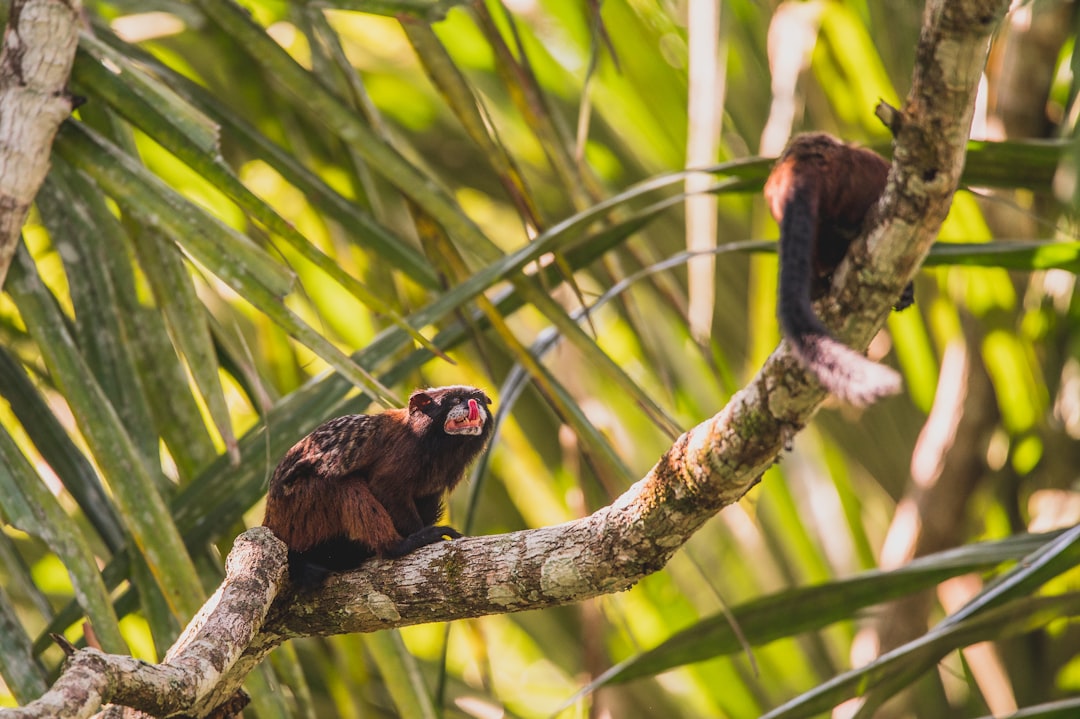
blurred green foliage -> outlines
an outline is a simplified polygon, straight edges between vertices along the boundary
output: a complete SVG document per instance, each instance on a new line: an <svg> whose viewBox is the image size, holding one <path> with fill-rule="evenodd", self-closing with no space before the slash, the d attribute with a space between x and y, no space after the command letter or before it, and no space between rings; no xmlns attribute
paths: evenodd
<svg viewBox="0 0 1080 719"><path fill-rule="evenodd" d="M259 523L267 476L287 447L328 417L393 404L417 386L468 382L489 389L502 421L490 454L450 503L450 521L479 535L559 523L609 503L654 464L677 433L716 413L776 345L772 243L745 241L777 235L757 195L778 142L795 130L824 130L885 149L889 135L872 115L879 98L896 105L907 91L922 9L910 3L722 3L719 148L712 174L718 215L714 316L704 341L690 331L683 208L694 3L368 0L304 3L219 0L91 1L70 88L88 100L57 136L50 171L0 299L0 676L0 705L28 702L44 691L62 658L48 631L82 643L87 619L101 647L157 660L221 577L221 558L241 529ZM1043 533L1080 522L1080 385L1076 210L1068 198L1076 151L1075 24L1049 58L1061 120L1047 137L972 142L962 191L917 287L917 307L895 316L871 351L902 369L908 393L861 412L830 404L748 497L707 525L667 567L629 591L576 606L381 634L297 641L279 650L249 682L253 716L761 716L812 716L861 693L887 716L980 716L1014 701L1039 717L1077 710L1075 531ZM911 505L948 529L949 542L899 570L886 540L903 538ZM928 597L909 642L868 666L867 638L911 617L886 599ZM950 439L931 419L947 410L947 352L966 347L968 398ZM944 441L945 482L963 486L953 504L918 506L929 446ZM957 601L942 581L975 577L974 589ZM994 662L958 650L992 640ZM970 611L954 612L996 576Z"/></svg>

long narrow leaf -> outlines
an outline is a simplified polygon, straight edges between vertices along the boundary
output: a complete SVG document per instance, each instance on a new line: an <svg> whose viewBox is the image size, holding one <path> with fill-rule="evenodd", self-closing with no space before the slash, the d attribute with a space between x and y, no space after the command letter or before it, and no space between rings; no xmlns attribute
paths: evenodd
<svg viewBox="0 0 1080 719"><path fill-rule="evenodd" d="M91 251L98 259L92 265L111 268L112 314L118 315L111 334L94 325L90 333L98 341L126 349L123 385L138 388L143 397L156 397L164 401L147 404L139 432L149 435L150 446L143 454L157 461L159 433L168 446L183 476L188 476L217 453L188 389L188 380L178 365L175 349L163 332L155 332L145 324L146 309L137 294L130 250L132 245L118 219L109 210L106 199L87 177L72 170L63 159L55 159L50 177L63 189L54 209L43 206L43 214L51 213L68 219L58 226L49 225L54 246L76 245L61 256L78 257ZM154 231L130 224L136 252L141 251L140 269L146 274L151 290L173 331L173 342L188 359L188 366L227 447L236 445L217 372L217 364L208 333L202 304L198 303L179 253L173 245L156 246L148 253L143 246ZM75 264L69 275L76 277L92 264L88 261ZM155 382L155 376L173 372L168 384ZM73 303L82 315L82 303L73 298ZM152 365L143 361L148 353L154 356ZM160 409L162 404L169 406L165 417Z"/></svg>
<svg viewBox="0 0 1080 719"><path fill-rule="evenodd" d="M363 646L372 656L379 669L395 707L397 716L407 719L436 719L437 715L432 701L430 689L426 685L417 660L407 649L399 631L391 630L362 635Z"/></svg>
<svg viewBox="0 0 1080 719"><path fill-rule="evenodd" d="M75 339L102 389L112 402L132 439L145 459L152 462L158 455L158 440L145 390L141 385L132 353L127 321L135 290L128 253L117 249L111 241L114 235L107 230L116 224L101 200L99 208L87 207L86 199L92 192L90 184L63 162L56 162L36 199L53 246L64 263L72 305L75 309L74 327ZM123 287L116 279L126 275L129 281Z"/></svg>
<svg viewBox="0 0 1080 719"><path fill-rule="evenodd" d="M141 552L145 555L156 580L176 615L192 617L202 603L203 595L194 567L148 467L138 453L115 411L90 373L70 336L54 299L37 275L35 267L25 248L19 246L5 286L45 359L55 383L66 399L98 463L108 480L122 517Z"/></svg>
<svg viewBox="0 0 1080 719"><path fill-rule="evenodd" d="M996 240L989 243L958 243L938 242L933 245L925 266L949 266L998 267L1026 271L1057 268L1080 273L1080 242L1032 241L1012 241Z"/></svg>
<svg viewBox="0 0 1080 719"><path fill-rule="evenodd" d="M850 619L858 610L933 586L949 578L976 571L987 570L1003 562L1017 559L1055 540L1060 534L1048 535L1023 535L996 542L973 545L920 558L899 569L887 571L874 570L821 585L789 590L758 599L732 608L731 612L750 644L759 645L784 637L823 628L835 622ZM699 621L652 649L617 665L593 682L590 688L594 689L609 683L619 683L646 676L652 676L677 666L743 650L742 646L727 616L719 613Z"/></svg>
<svg viewBox="0 0 1080 719"><path fill-rule="evenodd" d="M179 158L252 217L282 238L303 257L331 277L360 301L404 330L424 347L435 349L419 331L409 326L392 307L344 270L338 263L313 244L265 202L244 186L222 159L216 147L206 148L202 123L184 122L186 115L174 112L173 103L155 104L154 99L173 97L159 82L146 76L118 52L88 36L82 40L73 75L76 81L84 83L87 91L104 97L117 111ZM124 71L121 76L105 68L104 61L121 66Z"/></svg>
<svg viewBox="0 0 1080 719"><path fill-rule="evenodd" d="M337 98L281 48L245 10L231 0L195 0L201 10L248 53L298 105L357 150L374 170L411 198L471 252L481 257L492 258L495 248L443 189L437 186L382 140L356 116L355 112Z"/></svg>
<svg viewBox="0 0 1080 719"><path fill-rule="evenodd" d="M4 397L38 451L64 485L110 550L115 551L124 543L123 530L98 476L91 464L74 444L44 400L30 381L22 367L14 360L5 348L0 348L0 396Z"/></svg>
<svg viewBox="0 0 1080 719"><path fill-rule="evenodd" d="M54 148L66 161L95 180L107 194L118 200L141 221L168 234L198 261L242 293L250 287L259 286L272 296L281 297L291 290L293 276L263 250L250 240L182 197L135 159L129 156L83 123L66 121L58 133Z"/></svg>
<svg viewBox="0 0 1080 719"><path fill-rule="evenodd" d="M79 526L71 521L53 494L49 492L42 480L7 432L0 427L0 501L5 515L14 526L44 541L61 560L71 579L76 598L93 624L103 649L108 652L123 653L127 651L127 645L120 633L119 625L107 590L103 582L94 556Z"/></svg>
<svg viewBox="0 0 1080 719"><path fill-rule="evenodd" d="M230 415L219 375L219 367L205 309L198 297L190 275L179 252L175 246L151 228L139 228L134 231L134 243L142 270L147 274L157 305L161 309L173 343L181 355L186 358L187 367L206 404L210 415L234 461L238 459L235 436L232 430Z"/></svg>
<svg viewBox="0 0 1080 719"><path fill-rule="evenodd" d="M997 578L961 608L942 621L938 628L944 628L997 606L1016 597L1029 595L1048 581L1065 573L1080 564L1080 524L1065 531L1025 557L1023 562Z"/></svg>
<svg viewBox="0 0 1080 719"><path fill-rule="evenodd" d="M913 641L885 654L865 666L844 673L763 715L761 719L800 719L815 716L888 681L899 673L910 679L920 675L932 667L951 651L983 641L1002 638L1037 629L1062 618L1080 614L1080 595L1070 594L1021 599L956 623L941 631L932 631Z"/></svg>
<svg viewBox="0 0 1080 719"><path fill-rule="evenodd" d="M435 289L439 282L430 266L413 246L374 220L355 203L334 190L318 176L303 166L295 157L273 142L201 86L171 69L137 46L124 43L111 33L104 33L102 40L151 69L169 88L220 126L223 134L228 135L248 153L265 161L305 195L313 206L338 222L349 232L359 238L366 249L405 273L411 280L424 287Z"/></svg>
<svg viewBox="0 0 1080 719"><path fill-rule="evenodd" d="M81 123L66 122L58 134L55 147L66 160L93 177L112 196L117 199L142 222L164 232L212 272L313 352L357 385L372 390L383 402L396 403L392 392L385 387L286 307L280 300L287 289L285 273L271 258L249 240L181 197L138 163L118 150Z"/></svg>
<svg viewBox="0 0 1080 719"><path fill-rule="evenodd" d="M30 642L23 628L14 606L4 587L0 586L0 677L19 703L24 704L40 697L48 688L47 675L32 653Z"/></svg>
<svg viewBox="0 0 1080 719"><path fill-rule="evenodd" d="M987 715L978 719L1073 719L1080 714L1080 698L1075 698L1025 707L1004 717L997 718Z"/></svg>
<svg viewBox="0 0 1080 719"><path fill-rule="evenodd" d="M1017 630L1008 625L1011 612L1020 628L1029 629L1040 625L1036 615L1045 611L1029 609L1038 599L1024 599L1046 582L1070 570L1080 561L1080 525L1059 534L1025 557L1023 561L992 582L962 608L941 622L922 637L882 656L865 668L850 672L810 691L786 705L787 715L778 709L777 717L804 716L809 709L848 698L853 680L858 681L858 695L867 695L867 702L859 716L867 716L885 701L907 686L937 661L943 645L950 649L976 642L969 636L980 629L996 638ZM1047 598L1064 602L1078 611L1077 595ZM995 620L987 623L988 616Z"/></svg>
<svg viewBox="0 0 1080 719"><path fill-rule="evenodd" d="M385 15L392 17L396 17L403 14L425 19L430 22L434 22L444 17L449 10L463 3L467 0L335 0L331 2L314 2L316 6L321 5L338 9Z"/></svg>
<svg viewBox="0 0 1080 719"><path fill-rule="evenodd" d="M496 134L491 117L464 77L431 27L425 22L402 18L401 25L428 75L468 135L497 176L504 189L523 221L533 227L540 228L543 223L520 170Z"/></svg>

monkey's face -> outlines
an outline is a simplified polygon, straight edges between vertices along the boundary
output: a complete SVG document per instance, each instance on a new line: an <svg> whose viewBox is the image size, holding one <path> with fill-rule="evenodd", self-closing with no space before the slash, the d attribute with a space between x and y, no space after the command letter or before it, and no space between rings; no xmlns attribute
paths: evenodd
<svg viewBox="0 0 1080 719"><path fill-rule="evenodd" d="M446 435L459 436L479 436L488 434L491 415L488 406L492 402L482 390L461 385L417 391L410 398L409 412L417 419L416 415L420 414L430 418L432 422L441 422L443 431Z"/></svg>

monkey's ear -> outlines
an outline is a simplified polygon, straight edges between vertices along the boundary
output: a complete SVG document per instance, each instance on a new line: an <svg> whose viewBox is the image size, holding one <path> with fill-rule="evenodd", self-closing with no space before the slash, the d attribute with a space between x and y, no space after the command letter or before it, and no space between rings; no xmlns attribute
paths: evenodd
<svg viewBox="0 0 1080 719"><path fill-rule="evenodd" d="M421 410L429 406L433 401L433 399L430 395L423 391L416 391L410 396L409 403L409 410L412 411Z"/></svg>
<svg viewBox="0 0 1080 719"><path fill-rule="evenodd" d="M481 392L481 396L486 405L491 405L492 401L490 397L485 393Z"/></svg>

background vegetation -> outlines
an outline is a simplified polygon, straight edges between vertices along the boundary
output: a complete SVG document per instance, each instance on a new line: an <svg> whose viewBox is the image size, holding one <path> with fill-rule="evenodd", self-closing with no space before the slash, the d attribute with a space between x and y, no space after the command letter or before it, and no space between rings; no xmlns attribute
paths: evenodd
<svg viewBox="0 0 1080 719"><path fill-rule="evenodd" d="M922 7L898 2L723 3L716 33L687 31L707 22L709 3L361 0L318 2L90 2L70 89L87 101L58 134L49 175L0 298L0 605L0 705L28 701L44 691L62 657L47 632L155 661L221 578L221 557L241 529L260 522L265 482L278 456L325 418L399 402L414 386L475 383L495 396L500 428L489 455L450 503L451 523L479 535L559 523L608 503L651 466L678 433L717 411L776 346L774 255L760 184L789 133L814 128L887 150L889 137L872 114L879 98L896 105L907 90ZM959 194L930 267L918 277L916 307L895 316L871 350L903 371L907 393L863 412L829 405L741 505L723 511L667 567L630 591L575 607L287 644L250 680L251 716L756 716L796 699L774 716L813 715L872 685L865 711L895 716L974 716L1034 705L1034 717L1077 711L1076 584L1080 415L1080 318L1076 298L1076 16L1073 2L1037 2L1014 11L996 40L973 137L967 179L973 189ZM707 236L716 217L715 277L686 269L688 236ZM685 166L713 166L705 213L685 206ZM688 90L711 67L717 79ZM599 676L604 689L577 694Z"/></svg>

